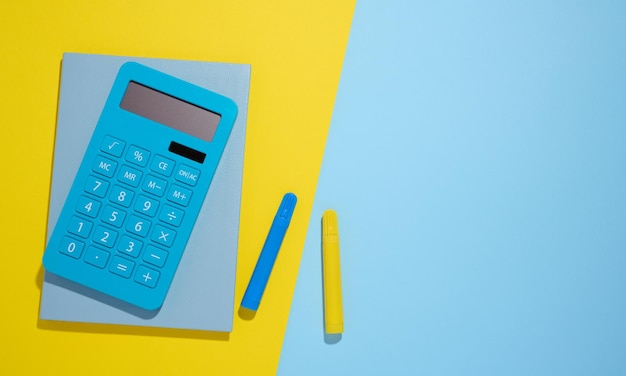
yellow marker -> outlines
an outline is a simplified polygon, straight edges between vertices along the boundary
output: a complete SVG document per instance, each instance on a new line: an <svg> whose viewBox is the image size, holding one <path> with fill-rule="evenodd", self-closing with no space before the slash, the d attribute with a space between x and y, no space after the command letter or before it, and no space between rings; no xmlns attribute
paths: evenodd
<svg viewBox="0 0 626 376"><path fill-rule="evenodd" d="M332 210L326 210L323 215L322 220L323 229L322 234L324 294L325 324L325 332L328 334L339 334L343 332L343 319L342 296L340 264L339 238L336 213Z"/></svg>

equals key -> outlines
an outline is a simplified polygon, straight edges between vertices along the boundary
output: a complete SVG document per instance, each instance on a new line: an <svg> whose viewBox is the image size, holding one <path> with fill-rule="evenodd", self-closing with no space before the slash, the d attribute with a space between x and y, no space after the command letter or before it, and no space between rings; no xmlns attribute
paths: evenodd
<svg viewBox="0 0 626 376"><path fill-rule="evenodd" d="M117 256L113 258L111 265L109 269L111 272L126 278L129 278L132 272L134 267L134 263L121 257Z"/></svg>

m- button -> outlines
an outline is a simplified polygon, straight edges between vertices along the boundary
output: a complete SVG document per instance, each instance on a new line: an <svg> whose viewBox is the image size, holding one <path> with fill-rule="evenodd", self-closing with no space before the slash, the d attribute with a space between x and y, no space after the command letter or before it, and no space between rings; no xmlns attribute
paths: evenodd
<svg viewBox="0 0 626 376"><path fill-rule="evenodd" d="M142 190L160 197L164 194L167 183L166 181L155 177L149 174L144 181L142 186Z"/></svg>
<svg viewBox="0 0 626 376"><path fill-rule="evenodd" d="M187 166L183 164L176 170L175 179L181 182L191 186L195 186L199 178L200 171L191 167Z"/></svg>

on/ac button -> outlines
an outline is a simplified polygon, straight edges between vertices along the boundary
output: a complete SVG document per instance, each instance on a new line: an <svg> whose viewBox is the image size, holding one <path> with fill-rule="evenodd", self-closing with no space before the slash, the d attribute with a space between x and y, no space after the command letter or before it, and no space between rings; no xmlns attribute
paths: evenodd
<svg viewBox="0 0 626 376"><path fill-rule="evenodd" d="M200 171L191 167L182 164L177 168L175 175L175 179L181 182L191 186L195 186L199 178Z"/></svg>

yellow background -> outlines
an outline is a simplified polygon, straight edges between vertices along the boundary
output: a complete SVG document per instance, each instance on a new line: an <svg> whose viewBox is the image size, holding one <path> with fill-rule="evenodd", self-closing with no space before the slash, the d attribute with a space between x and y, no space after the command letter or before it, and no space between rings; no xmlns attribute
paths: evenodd
<svg viewBox="0 0 626 376"><path fill-rule="evenodd" d="M355 0L275 1L3 1L0 6L0 120L2 131L0 138L0 209L0 235L2 254L0 274L0 337L4 348L0 352L0 375L26 374L275 374L295 282L350 26ZM38 313L43 275L41 260L44 245L62 52L74 52L252 64L251 89L247 130L236 298L236 311L280 199L287 190L297 194L299 202L259 310L255 317L235 314L234 330L231 334L38 321Z"/></svg>

